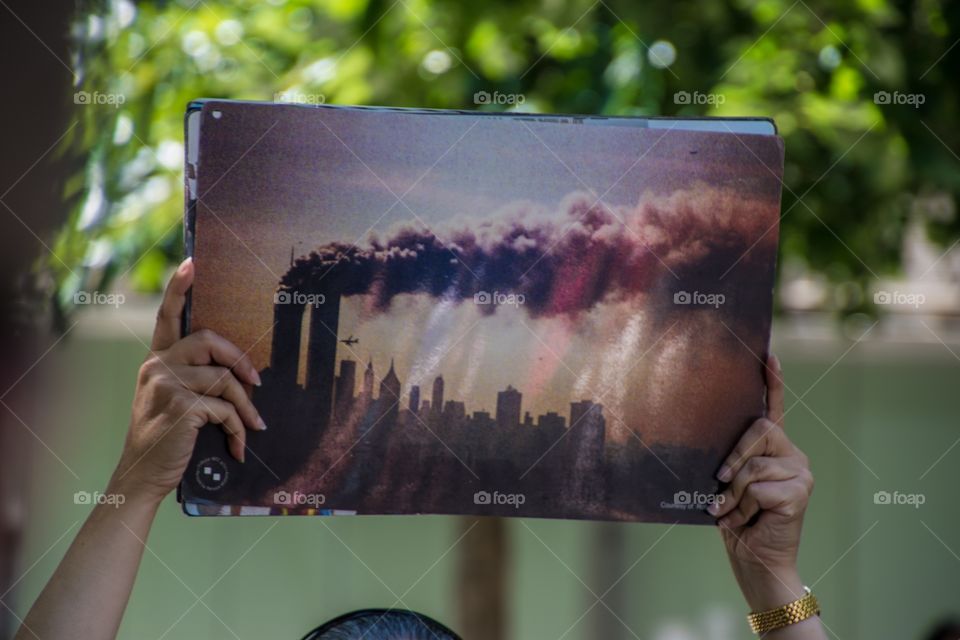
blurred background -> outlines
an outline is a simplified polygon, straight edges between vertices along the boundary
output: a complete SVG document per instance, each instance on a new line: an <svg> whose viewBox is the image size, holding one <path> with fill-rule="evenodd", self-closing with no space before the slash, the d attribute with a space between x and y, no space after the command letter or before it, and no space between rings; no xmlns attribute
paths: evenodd
<svg viewBox="0 0 960 640"><path fill-rule="evenodd" d="M831 638L927 638L935 624L960 614L960 230L956 207L960 186L960 3L931 0L740 0L717 2L346 0L37 2L0 0L0 47L4 76L0 194L0 638L12 635L90 509L74 493L103 489L122 447L137 368L145 355L160 288L182 254L183 113L189 100L200 97L275 101L615 115L773 116L787 145L773 347L785 363L789 434L810 456L817 485L805 526L800 573L819 596ZM408 607L430 614L471 638L720 639L747 637L745 606L727 566L719 536L712 528L436 517L186 519L171 498L161 510L123 626L121 638L295 638L337 613L360 607Z"/></svg>

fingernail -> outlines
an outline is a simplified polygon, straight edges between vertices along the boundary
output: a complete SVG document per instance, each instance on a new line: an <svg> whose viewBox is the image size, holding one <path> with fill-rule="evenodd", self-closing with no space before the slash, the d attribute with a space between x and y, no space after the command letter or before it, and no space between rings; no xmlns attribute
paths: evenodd
<svg viewBox="0 0 960 640"><path fill-rule="evenodd" d="M707 508L707 512L711 515L716 516L719 510L719 505L715 502L710 504Z"/></svg>
<svg viewBox="0 0 960 640"><path fill-rule="evenodd" d="M192 257L188 257L182 262L178 268L179 273L183 274L187 271L189 267L192 262Z"/></svg>
<svg viewBox="0 0 960 640"><path fill-rule="evenodd" d="M251 368L251 376L253 380L254 385L258 387L262 386L262 381L259 374L255 369Z"/></svg>
<svg viewBox="0 0 960 640"><path fill-rule="evenodd" d="M239 457L239 461L241 464L245 463L245 450L241 450Z"/></svg>
<svg viewBox="0 0 960 640"><path fill-rule="evenodd" d="M257 425L259 430L261 431L265 431L267 430L267 426L262 418L263 417L258 416L257 421Z"/></svg>
<svg viewBox="0 0 960 640"><path fill-rule="evenodd" d="M731 471L730 467L726 465L722 465L717 474L716 478L722 482L728 482L731 477Z"/></svg>

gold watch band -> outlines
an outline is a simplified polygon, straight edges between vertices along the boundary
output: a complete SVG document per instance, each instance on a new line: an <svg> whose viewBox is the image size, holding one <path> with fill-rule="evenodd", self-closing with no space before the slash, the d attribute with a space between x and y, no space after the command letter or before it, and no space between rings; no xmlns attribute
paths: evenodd
<svg viewBox="0 0 960 640"><path fill-rule="evenodd" d="M759 635L800 622L820 613L819 603L808 587L804 587L806 594L799 599L777 608L765 611L750 613L747 618L753 632Z"/></svg>

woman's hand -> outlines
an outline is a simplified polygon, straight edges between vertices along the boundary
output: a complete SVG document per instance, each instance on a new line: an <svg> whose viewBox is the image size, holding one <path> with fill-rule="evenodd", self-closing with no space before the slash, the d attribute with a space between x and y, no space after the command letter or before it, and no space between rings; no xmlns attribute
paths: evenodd
<svg viewBox="0 0 960 640"><path fill-rule="evenodd" d="M797 571L797 561L803 518L814 484L807 457L789 440L783 428L784 406L784 388L779 360L771 355L766 365L767 415L753 423L723 463L717 475L719 480L729 483L718 501L708 511L717 518L725 546L736 577L751 609L757 611L775 608L802 597L805 592Z"/></svg>
<svg viewBox="0 0 960 640"><path fill-rule="evenodd" d="M122 495L125 499L115 504L97 504L22 624L16 639L77 637L93 640L112 640L116 636L160 501L178 484L192 454L198 430L209 422L218 423L228 433L231 454L243 461L246 428L265 429L242 384L259 384L259 377L248 358L237 347L211 332L201 331L180 340L181 316L194 273L192 261L187 260L180 265L167 287L158 316L151 351L138 376L131 421L120 462L107 489L108 494Z"/></svg>
<svg viewBox="0 0 960 640"><path fill-rule="evenodd" d="M120 462L111 482L111 491L158 501L177 486L191 457L199 429L208 423L219 424L227 435L231 454L242 463L245 458L245 429L262 430L266 427L252 403L244 385L260 385L260 379L250 359L239 348L211 331L202 330L180 339L181 319L187 292L193 281L194 267L189 258L181 264L169 282L158 315L149 356L139 370L130 426Z"/></svg>

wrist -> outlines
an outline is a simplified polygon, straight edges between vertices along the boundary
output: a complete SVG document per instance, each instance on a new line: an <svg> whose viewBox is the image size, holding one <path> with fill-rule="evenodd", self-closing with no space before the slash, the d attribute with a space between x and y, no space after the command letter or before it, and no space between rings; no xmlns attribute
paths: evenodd
<svg viewBox="0 0 960 640"><path fill-rule="evenodd" d="M135 478L124 475L118 475L119 469L111 478L107 486L107 493L116 496L122 507L145 509L156 511L166 494L157 489L139 481Z"/></svg>
<svg viewBox="0 0 960 640"><path fill-rule="evenodd" d="M805 594L804 585L795 566L768 566L751 564L747 565L734 566L734 573L743 595L751 611L758 612L776 608L802 598Z"/></svg>

